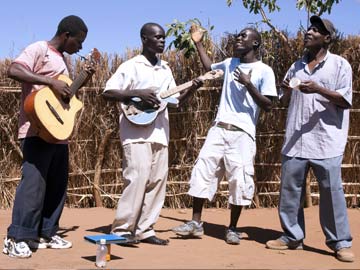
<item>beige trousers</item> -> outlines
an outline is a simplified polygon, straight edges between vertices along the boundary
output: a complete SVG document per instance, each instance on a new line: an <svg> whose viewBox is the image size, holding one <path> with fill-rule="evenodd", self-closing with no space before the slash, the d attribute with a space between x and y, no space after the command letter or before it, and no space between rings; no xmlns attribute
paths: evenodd
<svg viewBox="0 0 360 270"><path fill-rule="evenodd" d="M112 225L112 232L119 235L131 233L136 236L137 239L141 240L155 235L155 231L153 230L153 226L158 219L165 199L166 189L166 183L168 172L168 147L157 143L132 143L123 146L123 173L124 187L122 195L118 203L115 219Z"/></svg>

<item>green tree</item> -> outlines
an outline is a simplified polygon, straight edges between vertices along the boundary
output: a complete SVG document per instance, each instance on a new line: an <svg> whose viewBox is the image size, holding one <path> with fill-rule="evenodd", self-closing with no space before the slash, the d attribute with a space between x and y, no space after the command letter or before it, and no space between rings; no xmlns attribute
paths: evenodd
<svg viewBox="0 0 360 270"><path fill-rule="evenodd" d="M175 19L171 24L167 24L168 29L166 33L166 37L172 36L175 38L170 43L168 47L168 49L172 49L170 48L173 47L180 51L183 51L185 57L189 57L194 54L196 50L195 46L191 39L191 37L189 31L191 24L196 24L200 26L205 30L201 25L201 23L199 19L195 18L189 20L185 22L182 22ZM207 34L206 36L206 40L208 38ZM213 27L211 27L212 31Z"/></svg>
<svg viewBox="0 0 360 270"><path fill-rule="evenodd" d="M265 11L266 8L269 13L281 10L277 3L277 0L242 0L243 7L249 10L250 13L258 14L260 13L263 19L263 22L267 24L278 36L288 44L288 38L279 30L272 24ZM308 22L309 20L310 14L315 14L319 16L326 12L330 14L334 4L338 4L341 0L296 0L296 8L300 10L301 9L305 8L308 14ZM232 0L226 0L228 6L232 5L234 1Z"/></svg>
<svg viewBox="0 0 360 270"><path fill-rule="evenodd" d="M196 18L195 19L191 19L185 22L181 22L177 20L170 24L168 24L168 30L166 34L167 37L173 36L174 40L169 44L168 48L174 47L176 49L183 52L186 57L189 57L195 53L195 46L192 41L189 32L190 25L194 23L200 25L205 31L206 29L201 26L201 22ZM266 13L272 13L280 10L277 0L241 0L243 7L251 13L262 15L262 22L268 25L272 30L284 43L289 49L290 47L288 37L281 31L274 26ZM296 8L300 10L305 8L308 14L308 22L311 14L316 14L320 16L326 12L330 14L334 4L338 4L341 0L296 0ZM226 0L228 7L232 6L235 1L233 0ZM205 40L212 42L209 35L205 35ZM210 31L215 27L210 25L209 29ZM222 52L220 48L217 48L225 55L227 53ZM215 47L218 47L214 44Z"/></svg>
<svg viewBox="0 0 360 270"><path fill-rule="evenodd" d="M204 42L212 42L209 35L209 31L213 30L214 26L210 25L207 29L203 26L198 18L194 18L184 22L179 21L175 19L171 24L167 24L168 29L166 33L166 37L175 37L169 44L168 49L171 49L173 47L177 50L183 52L185 57L188 58L196 53L196 48L194 43L191 38L190 32L190 28L193 23L197 25L205 31L204 38ZM215 44L212 45L216 46Z"/></svg>
<svg viewBox="0 0 360 270"><path fill-rule="evenodd" d="M316 14L319 16L326 12L331 13L332 8L334 4L338 4L341 0L296 0L296 7L299 9L306 8L307 11L311 13ZM264 8L267 8L270 13L275 11L279 11L280 7L277 4L277 0L242 0L243 6L250 11L250 13L258 14L260 12L264 11ZM226 0L228 6L232 5L234 1L232 0Z"/></svg>

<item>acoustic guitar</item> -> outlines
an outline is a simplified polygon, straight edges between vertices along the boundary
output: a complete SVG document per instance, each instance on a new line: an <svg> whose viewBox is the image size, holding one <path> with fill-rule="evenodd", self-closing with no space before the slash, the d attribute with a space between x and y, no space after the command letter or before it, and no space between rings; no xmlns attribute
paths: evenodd
<svg viewBox="0 0 360 270"><path fill-rule="evenodd" d="M48 86L31 92L26 98L24 104L24 110L30 122L33 129L36 130L38 136L47 142L54 143L68 139L72 133L74 126L76 114L83 107L83 103L76 97L76 93L86 80L94 73L90 70L82 70L76 79L72 82L70 78L61 74L55 78L63 81L70 85L71 93L70 97L66 99L57 95ZM83 57L92 68L100 59L100 53L95 47L89 55L88 58Z"/></svg>
<svg viewBox="0 0 360 270"><path fill-rule="evenodd" d="M158 97L161 102L160 105L154 108L144 106L142 100L138 97L133 97L130 102L125 104L121 102L121 108L125 117L129 121L133 124L140 126L146 126L152 124L160 113L165 110L168 106L173 107L177 107L179 102L177 98L171 97L173 95L180 92L188 89L193 86L193 82L189 81L176 87L160 93ZM224 72L221 70L214 70L208 72L203 75L198 77L201 80L210 80L219 78L223 76Z"/></svg>

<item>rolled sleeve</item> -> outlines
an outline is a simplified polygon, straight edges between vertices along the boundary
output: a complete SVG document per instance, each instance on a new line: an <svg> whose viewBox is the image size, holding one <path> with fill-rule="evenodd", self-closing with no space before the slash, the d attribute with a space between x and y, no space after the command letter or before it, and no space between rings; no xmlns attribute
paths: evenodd
<svg viewBox="0 0 360 270"><path fill-rule="evenodd" d="M340 93L347 102L351 105L352 105L352 69L349 63L342 61L341 64L342 65L339 70L338 85L336 91L336 92Z"/></svg>

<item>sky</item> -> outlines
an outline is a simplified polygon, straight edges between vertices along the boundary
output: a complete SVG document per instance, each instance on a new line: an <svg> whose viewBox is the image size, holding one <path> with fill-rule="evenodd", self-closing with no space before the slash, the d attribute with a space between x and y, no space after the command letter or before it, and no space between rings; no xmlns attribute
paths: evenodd
<svg viewBox="0 0 360 270"><path fill-rule="evenodd" d="M41 0L22 1L16 0L2 1L1 7L0 26L1 41L0 46L0 59L15 57L30 43L40 40L50 40L55 34L59 20L68 15L78 15L85 21L89 30L87 38L83 44L83 48L80 54L85 55L96 47L99 51L111 54L116 53L122 55L129 49L140 48L141 44L139 30L144 23L155 22L167 29L166 25L171 23L176 19L181 22L185 22L191 19L198 18L205 27L211 25L215 26L209 35L216 41L226 33L235 33L252 23L261 22L261 14L254 15L242 7L242 0L234 0L232 6L228 7L225 0L97 0L63 0L56 2ZM323 15L332 21L337 29L345 35L360 35L360 0L343 0L338 4L333 6L332 13ZM307 13L303 10L296 10L296 0L277 0L278 4L281 8L280 12L268 14L273 24L281 30L286 30L290 33L296 33L300 25L307 26ZM265 24L260 24L260 29L269 30ZM168 38L167 45L172 40Z"/></svg>

